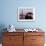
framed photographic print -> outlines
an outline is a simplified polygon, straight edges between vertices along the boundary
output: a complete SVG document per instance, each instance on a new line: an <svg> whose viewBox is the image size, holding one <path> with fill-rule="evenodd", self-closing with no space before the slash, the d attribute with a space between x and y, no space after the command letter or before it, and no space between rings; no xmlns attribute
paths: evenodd
<svg viewBox="0 0 46 46"><path fill-rule="evenodd" d="M34 21L35 19L35 8L29 7L19 7L18 10L18 21Z"/></svg>

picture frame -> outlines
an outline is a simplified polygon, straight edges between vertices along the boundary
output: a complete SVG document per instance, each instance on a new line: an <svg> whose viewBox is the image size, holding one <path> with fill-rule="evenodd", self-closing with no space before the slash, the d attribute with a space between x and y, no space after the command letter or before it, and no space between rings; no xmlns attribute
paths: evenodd
<svg viewBox="0 0 46 46"><path fill-rule="evenodd" d="M31 7L19 7L18 10L17 15L18 13L18 19L17 17L18 21L35 21L35 8Z"/></svg>

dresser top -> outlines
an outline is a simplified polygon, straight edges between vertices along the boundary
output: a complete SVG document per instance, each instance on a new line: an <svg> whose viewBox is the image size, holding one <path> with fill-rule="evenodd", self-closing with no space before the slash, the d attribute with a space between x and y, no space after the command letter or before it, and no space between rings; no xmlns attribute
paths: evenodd
<svg viewBox="0 0 46 46"><path fill-rule="evenodd" d="M16 29L15 33L16 32L27 32L23 29ZM31 33L32 32L32 33L35 32L33 33L40 32L45 32L41 30L36 31L27 31ZM7 32L8 32L8 31L7 30Z"/></svg>

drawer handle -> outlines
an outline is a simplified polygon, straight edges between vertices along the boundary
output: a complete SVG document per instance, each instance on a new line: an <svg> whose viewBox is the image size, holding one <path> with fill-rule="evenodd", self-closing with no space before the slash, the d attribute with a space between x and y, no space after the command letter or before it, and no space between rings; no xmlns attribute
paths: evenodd
<svg viewBox="0 0 46 46"><path fill-rule="evenodd" d="M8 38L11 40L13 40L13 38Z"/></svg>
<svg viewBox="0 0 46 46"><path fill-rule="evenodd" d="M11 38L8 39L13 40Z"/></svg>
<svg viewBox="0 0 46 46"><path fill-rule="evenodd" d="M37 39L33 39L31 40L35 40Z"/></svg>

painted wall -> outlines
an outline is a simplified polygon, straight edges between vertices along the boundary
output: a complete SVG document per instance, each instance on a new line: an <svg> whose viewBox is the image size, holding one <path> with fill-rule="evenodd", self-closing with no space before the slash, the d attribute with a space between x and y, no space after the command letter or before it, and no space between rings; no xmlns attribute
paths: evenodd
<svg viewBox="0 0 46 46"><path fill-rule="evenodd" d="M45 3L46 5L46 0L0 0L1 8L0 23L0 25L1 25L5 26L3 25L8 26L6 25L12 24L17 28L30 28L28 27L32 28L31 27L35 28L40 26L41 27L46 28L46 7ZM17 19L17 8L19 7L34 7L36 10L36 20L33 22L18 22Z"/></svg>

